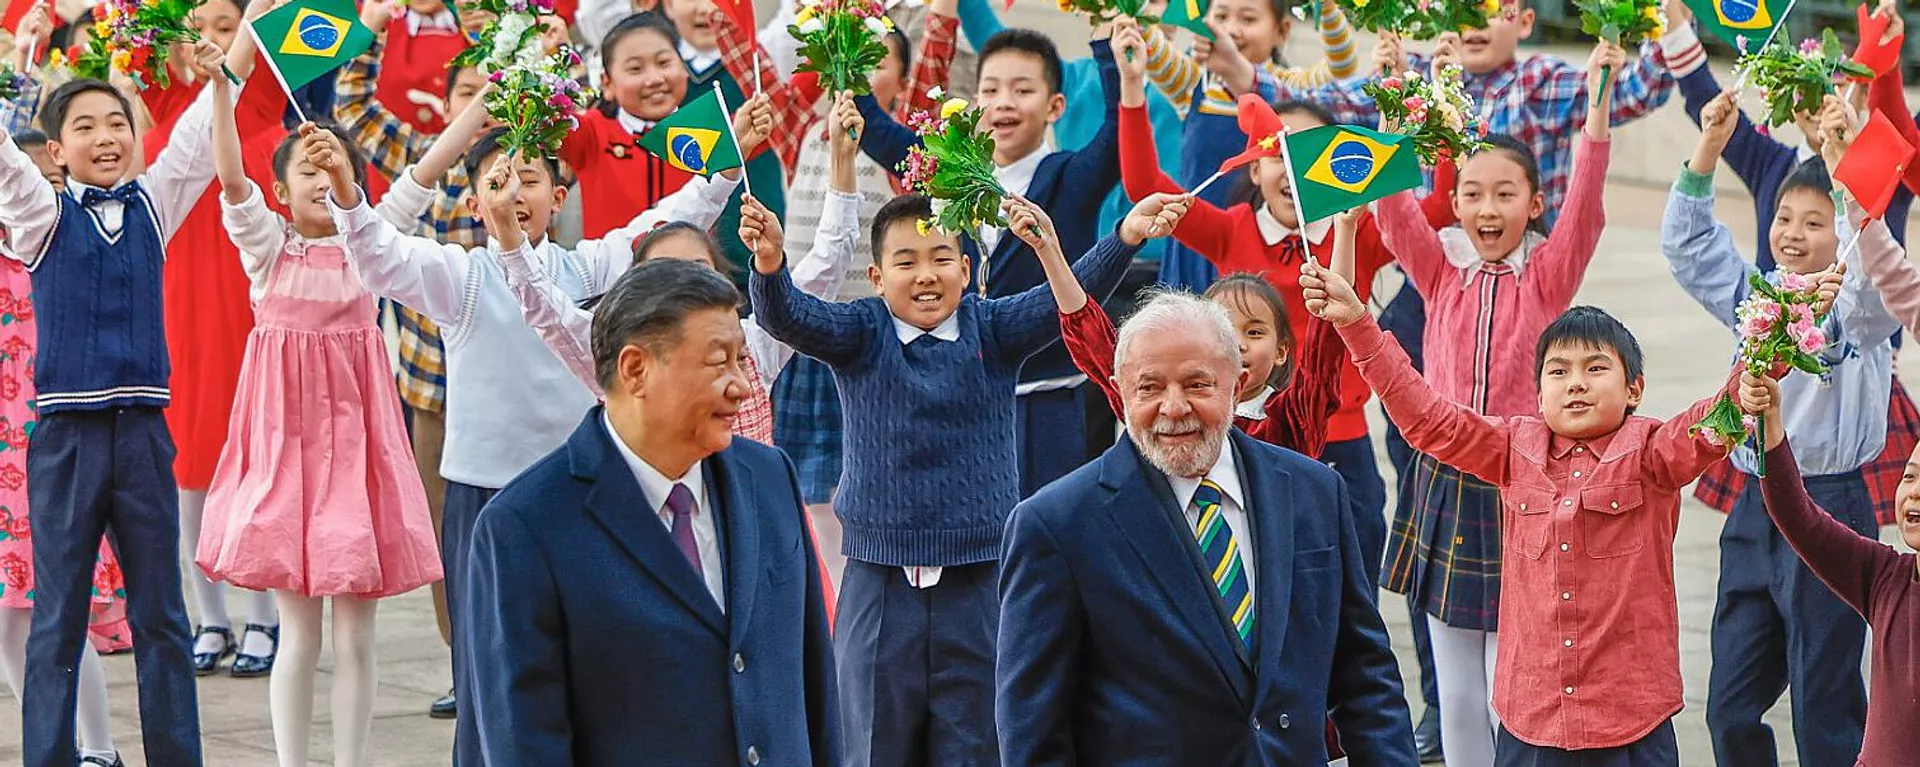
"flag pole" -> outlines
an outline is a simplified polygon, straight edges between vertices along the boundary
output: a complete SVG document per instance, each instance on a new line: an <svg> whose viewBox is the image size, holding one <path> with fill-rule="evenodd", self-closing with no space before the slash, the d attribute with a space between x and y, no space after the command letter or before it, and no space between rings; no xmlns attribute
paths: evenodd
<svg viewBox="0 0 1920 767"><path fill-rule="evenodd" d="M272 55L267 54L267 48L259 36L253 22L246 22L245 26L249 35L255 42L260 57L264 59L268 67L288 97L289 102L302 124L312 121L308 118L280 70Z"/></svg>
<svg viewBox="0 0 1920 767"><path fill-rule="evenodd" d="M1223 177L1230 171L1223 168L1190 189L1190 191L1186 193L1197 197L1204 190Z"/></svg>
<svg viewBox="0 0 1920 767"><path fill-rule="evenodd" d="M747 157L738 140L737 131L732 127L733 114L727 104L719 82L713 83L713 89L727 124L727 133L740 159L741 182L747 196L754 196L747 170Z"/></svg>
<svg viewBox="0 0 1920 767"><path fill-rule="evenodd" d="M1308 263L1319 267L1318 263L1311 251L1311 243L1307 235L1308 222L1304 214L1304 209L1301 200L1301 191L1295 182L1296 176L1294 171L1287 139L1290 130L1283 130L1278 137L1284 166L1292 193L1291 197L1296 214L1296 232L1301 240L1302 250Z"/></svg>

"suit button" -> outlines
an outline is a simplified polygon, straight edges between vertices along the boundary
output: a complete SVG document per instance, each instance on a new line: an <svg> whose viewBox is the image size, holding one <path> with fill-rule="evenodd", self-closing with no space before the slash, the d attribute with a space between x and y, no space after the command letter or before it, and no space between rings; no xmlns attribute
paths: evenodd
<svg viewBox="0 0 1920 767"><path fill-rule="evenodd" d="M756 747L750 746L746 751L747 761L749 765L758 765L761 761L761 757Z"/></svg>
<svg viewBox="0 0 1920 767"><path fill-rule="evenodd" d="M1290 719L1288 715L1283 714L1278 717L1278 724L1281 729L1288 729L1290 726Z"/></svg>
<svg viewBox="0 0 1920 767"><path fill-rule="evenodd" d="M1262 730L1263 726L1257 717L1253 717L1251 722L1253 729L1257 731Z"/></svg>
<svg viewBox="0 0 1920 767"><path fill-rule="evenodd" d="M737 673L744 673L746 666L743 655L736 653L732 659L732 668Z"/></svg>

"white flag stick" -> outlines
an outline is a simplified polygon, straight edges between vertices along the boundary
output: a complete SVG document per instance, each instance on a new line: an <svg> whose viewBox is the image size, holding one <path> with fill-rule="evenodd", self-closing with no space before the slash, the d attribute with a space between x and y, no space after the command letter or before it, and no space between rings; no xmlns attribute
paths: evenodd
<svg viewBox="0 0 1920 767"><path fill-rule="evenodd" d="M1311 251L1311 243L1307 235L1307 228L1309 223L1304 215L1304 209L1300 199L1300 190L1293 183L1295 178L1286 136L1291 131L1284 131L1277 139L1281 146L1282 157L1289 184L1294 186L1291 195L1296 214L1296 232L1301 240L1302 249L1308 263L1320 266Z"/></svg>
<svg viewBox="0 0 1920 767"><path fill-rule="evenodd" d="M259 36L253 22L244 23L248 34L252 37L263 56L269 69L288 96L289 103L294 110L301 123L312 122L305 113L272 56L264 55L269 50Z"/></svg>
<svg viewBox="0 0 1920 767"><path fill-rule="evenodd" d="M753 196L751 185L746 166L747 158L738 140L737 134L733 127L733 114L728 106L719 82L714 82L713 89L727 123L727 134L734 147L741 162L740 168L742 185L747 196Z"/></svg>

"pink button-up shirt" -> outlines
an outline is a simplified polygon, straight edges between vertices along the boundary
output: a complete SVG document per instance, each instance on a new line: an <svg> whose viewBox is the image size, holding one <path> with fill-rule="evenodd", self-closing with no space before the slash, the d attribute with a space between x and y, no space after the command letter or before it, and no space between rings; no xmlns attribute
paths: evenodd
<svg viewBox="0 0 1920 767"><path fill-rule="evenodd" d="M1411 446L1501 489L1503 543L1501 629L1492 701L1504 727L1525 743L1563 749L1615 748L1639 740L1683 708L1673 556L1681 489L1727 453L1687 433L1719 396L1719 392L1669 421L1630 415L1616 432L1579 442L1554 435L1539 416L1487 417L1448 400L1422 379L1401 348L1369 318L1340 330L1357 366Z"/></svg>
<svg viewBox="0 0 1920 767"><path fill-rule="evenodd" d="M1435 233L1411 192L1395 195L1377 202L1381 237L1426 303L1425 366L1427 380L1450 401L1463 404L1480 413L1499 416L1537 414L1533 346L1546 326L1568 308L1594 255L1605 221L1601 198L1610 157L1611 141L1595 141L1582 134L1576 149L1569 190L1551 237L1528 235L1519 249L1498 263L1483 262L1462 230L1451 228Z"/></svg>

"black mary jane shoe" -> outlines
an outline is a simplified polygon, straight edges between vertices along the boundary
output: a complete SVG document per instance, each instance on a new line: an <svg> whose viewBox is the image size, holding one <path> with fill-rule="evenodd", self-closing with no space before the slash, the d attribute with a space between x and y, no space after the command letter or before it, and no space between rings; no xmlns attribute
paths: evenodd
<svg viewBox="0 0 1920 767"><path fill-rule="evenodd" d="M278 626L270 627L254 624L246 624L243 635L243 643L245 635L257 632L267 635L272 642L272 649L263 656L250 655L243 651L238 652L231 667L231 676L235 678L254 678L270 674L277 654L278 634Z"/></svg>
<svg viewBox="0 0 1920 767"><path fill-rule="evenodd" d="M193 656L193 663L196 676L206 676L217 672L220 661L236 652L237 648L231 628L204 626L198 628L195 633L195 643L197 647L200 637L210 634L219 635L223 641L222 649L217 652L196 652Z"/></svg>
<svg viewBox="0 0 1920 767"><path fill-rule="evenodd" d="M87 767L87 765L99 765L102 767L127 767L117 753L112 758L96 756L88 756L81 759L79 763L79 767Z"/></svg>
<svg viewBox="0 0 1920 767"><path fill-rule="evenodd" d="M446 695L436 700L431 704L429 712L430 718L446 720L456 719L458 714L458 706L454 691L450 690Z"/></svg>

